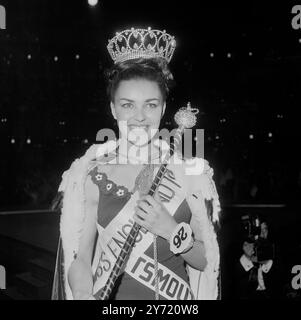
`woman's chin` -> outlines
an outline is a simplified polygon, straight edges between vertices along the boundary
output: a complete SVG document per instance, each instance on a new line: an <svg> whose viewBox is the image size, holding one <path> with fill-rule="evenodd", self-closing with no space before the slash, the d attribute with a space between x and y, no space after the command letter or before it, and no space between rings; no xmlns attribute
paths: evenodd
<svg viewBox="0 0 301 320"><path fill-rule="evenodd" d="M129 140L127 140L130 146L133 146L138 148L142 148L147 146L147 144L148 146L151 140L150 139L142 142L143 141L132 141L128 139Z"/></svg>
<svg viewBox="0 0 301 320"><path fill-rule="evenodd" d="M131 144L129 145L133 145L137 147L141 147L149 145L153 137L154 136L149 133L148 134L134 135L128 135L127 137L127 141Z"/></svg>

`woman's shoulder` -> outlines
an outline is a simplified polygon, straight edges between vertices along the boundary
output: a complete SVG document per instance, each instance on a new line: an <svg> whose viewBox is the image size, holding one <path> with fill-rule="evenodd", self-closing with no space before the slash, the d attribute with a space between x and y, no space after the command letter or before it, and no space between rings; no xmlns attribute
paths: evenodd
<svg viewBox="0 0 301 320"><path fill-rule="evenodd" d="M115 152L115 149L110 142L105 142L107 143L99 144L94 144L89 147L82 156L81 156L73 161L72 162L70 167L69 170L76 169L80 169L84 167L99 166L106 165L112 163L116 156L114 150Z"/></svg>
<svg viewBox="0 0 301 320"><path fill-rule="evenodd" d="M200 176L204 176L204 175L209 177L212 178L214 174L213 168L212 168L207 160L201 157L184 157L179 153L175 153L175 154L171 160L172 164L179 165L182 169L186 177L192 179L199 179Z"/></svg>
<svg viewBox="0 0 301 320"><path fill-rule="evenodd" d="M187 193L192 193L201 190L205 197L211 198L216 191L214 180L214 171L207 160L203 158L199 157L192 157L186 158L177 153L173 157L171 166L176 168L174 169L179 172L187 189Z"/></svg>
<svg viewBox="0 0 301 320"><path fill-rule="evenodd" d="M91 172L96 166L98 169L108 173L112 168L111 164L113 159L115 158L114 151L111 147L110 143L106 143L102 144L94 144L89 147L82 156L73 160L69 168L63 172L61 184L58 191L64 191L66 185L71 181L78 182Z"/></svg>

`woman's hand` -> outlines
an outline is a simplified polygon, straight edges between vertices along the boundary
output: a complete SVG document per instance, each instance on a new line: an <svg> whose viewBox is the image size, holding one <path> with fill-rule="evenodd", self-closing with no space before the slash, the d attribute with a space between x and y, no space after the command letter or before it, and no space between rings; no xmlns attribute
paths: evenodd
<svg viewBox="0 0 301 320"><path fill-rule="evenodd" d="M136 211L134 215L134 220L140 225L152 233L161 237L167 240L169 240L171 234L177 225L177 223L162 203L159 196L155 193L155 198L151 197L150 195L144 196L139 200L138 199L137 204Z"/></svg>
<svg viewBox="0 0 301 320"><path fill-rule="evenodd" d="M73 295L74 300L97 300L94 297L94 296L87 292L81 291L76 291Z"/></svg>

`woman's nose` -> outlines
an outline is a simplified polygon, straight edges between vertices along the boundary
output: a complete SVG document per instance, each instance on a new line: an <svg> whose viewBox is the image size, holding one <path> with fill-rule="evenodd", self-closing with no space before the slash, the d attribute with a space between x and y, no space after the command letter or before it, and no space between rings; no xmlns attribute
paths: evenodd
<svg viewBox="0 0 301 320"><path fill-rule="evenodd" d="M135 115L135 119L140 122L144 121L146 117L144 112L143 108L137 108L136 114Z"/></svg>

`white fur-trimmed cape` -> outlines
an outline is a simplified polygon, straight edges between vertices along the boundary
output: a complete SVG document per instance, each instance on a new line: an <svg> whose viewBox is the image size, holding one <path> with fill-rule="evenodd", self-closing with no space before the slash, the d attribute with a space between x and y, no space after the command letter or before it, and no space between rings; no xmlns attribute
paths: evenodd
<svg viewBox="0 0 301 320"><path fill-rule="evenodd" d="M202 168L202 173L187 176L189 188L186 199L189 206L202 232L206 255L207 265L204 271L197 270L187 265L187 270L189 277L190 285L196 300L213 300L218 299L219 293L219 266L220 262L219 249L216 233L214 229L214 223L218 223L220 209L220 205L218 196L213 179L213 171L206 160L198 158L196 160ZM59 191L63 193L63 200L61 213L60 228L63 264L61 274L56 271L56 276L62 277L62 289L65 291L63 295L68 301L73 299L72 293L67 278L68 271L77 253L79 246L79 241L85 217L85 197L84 186L88 173L101 162L97 161L103 152L110 151L106 146L92 145L87 151L84 156L74 161L69 170L64 172L60 186ZM210 201L212 205L212 215L208 215L208 210L206 206L205 200ZM183 165L189 165L189 161L184 161Z"/></svg>

